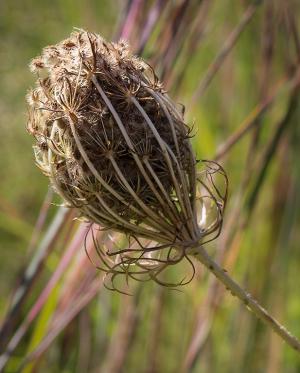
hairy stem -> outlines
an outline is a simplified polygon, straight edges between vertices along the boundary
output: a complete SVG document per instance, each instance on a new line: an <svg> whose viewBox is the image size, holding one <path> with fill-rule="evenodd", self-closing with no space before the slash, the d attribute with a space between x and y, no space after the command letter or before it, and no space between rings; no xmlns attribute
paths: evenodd
<svg viewBox="0 0 300 373"><path fill-rule="evenodd" d="M227 290L231 291L231 294L237 297L245 304L247 308L255 314L260 320L273 329L273 331L277 334L289 345L294 349L300 353L300 341L294 336L282 325L268 313L268 311L261 306L251 295L244 290L228 275L226 271L219 266L207 253L203 247L199 245L192 250L191 254L197 259L211 272L215 275L217 279L223 283Z"/></svg>

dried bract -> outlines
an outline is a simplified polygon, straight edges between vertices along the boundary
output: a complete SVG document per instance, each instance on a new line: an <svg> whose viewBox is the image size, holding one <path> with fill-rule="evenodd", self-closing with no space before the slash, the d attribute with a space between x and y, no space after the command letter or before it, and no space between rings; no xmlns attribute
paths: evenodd
<svg viewBox="0 0 300 373"><path fill-rule="evenodd" d="M135 240L129 247L107 250L94 240L105 271L113 278L121 272L138 279L143 279L144 274L160 283L159 275L167 266L187 257L188 249L208 235L218 232L221 226L226 190L221 194L215 181L216 175L223 175L226 184L226 175L217 164L204 162L205 167L197 177L196 162L190 142L190 131L181 114L166 93L151 67L138 57L132 55L126 42L110 43L93 33L79 31L71 34L70 38L44 49L41 56L32 61L30 67L38 76L36 87L26 95L29 107L28 131L37 139L34 148L37 165L50 179L53 186L70 207L76 207L84 217L94 224L123 233ZM208 224L208 215L213 215Z"/></svg>

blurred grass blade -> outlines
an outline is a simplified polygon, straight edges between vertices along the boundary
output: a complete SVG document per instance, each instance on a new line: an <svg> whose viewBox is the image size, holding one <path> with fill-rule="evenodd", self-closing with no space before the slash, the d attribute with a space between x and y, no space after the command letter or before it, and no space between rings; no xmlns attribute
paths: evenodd
<svg viewBox="0 0 300 373"><path fill-rule="evenodd" d="M72 213L70 211L64 208L60 208L44 236L31 261L24 273L21 283L14 295L9 311L1 327L0 334L0 352L5 351L5 345L15 325L20 308L23 302L31 288L34 282L41 270L44 262L54 246L54 242L58 237L68 216Z"/></svg>
<svg viewBox="0 0 300 373"><path fill-rule="evenodd" d="M213 61L208 68L204 77L201 81L195 92L192 97L190 104L190 108L195 104L204 93L208 87L215 75L218 71L222 65L225 59L232 49L243 31L254 15L258 7L262 1L253 1L247 8L241 18L237 26L233 30L225 41L222 47L218 53Z"/></svg>

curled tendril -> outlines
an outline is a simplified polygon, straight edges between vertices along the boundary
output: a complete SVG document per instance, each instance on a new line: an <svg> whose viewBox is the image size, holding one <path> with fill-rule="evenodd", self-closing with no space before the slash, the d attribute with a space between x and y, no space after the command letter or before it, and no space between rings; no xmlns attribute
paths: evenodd
<svg viewBox="0 0 300 373"><path fill-rule="evenodd" d="M124 277L127 284L131 280L142 282L153 281L160 285L171 288L176 288L190 283L193 279L195 275L195 267L188 254L188 249L199 242L181 242L180 247L175 243L162 245L156 242L149 240L141 239L133 234L128 237L109 231L104 239L102 235L100 240L97 239L97 231L102 229L91 223L89 232L92 236L94 249L99 263L92 260L90 254L87 253L90 259L97 268L105 273L104 284L108 289L128 294L117 285L119 277ZM219 236L222 226L224 209L226 204L228 180L226 174L221 166L215 162L203 160L198 162L200 166L197 176L197 186L202 190L198 190L197 201L207 204L207 202L202 202L208 199L213 203L210 206L210 212L213 212L215 219L201 226L201 245L210 242ZM170 282L166 280L165 272L168 268L177 264L184 261L191 267L191 273L187 276L179 281L175 282Z"/></svg>

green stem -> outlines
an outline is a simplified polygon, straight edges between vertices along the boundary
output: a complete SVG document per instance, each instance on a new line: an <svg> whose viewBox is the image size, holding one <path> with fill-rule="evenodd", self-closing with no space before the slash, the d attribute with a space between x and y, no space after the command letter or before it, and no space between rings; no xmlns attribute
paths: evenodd
<svg viewBox="0 0 300 373"><path fill-rule="evenodd" d="M263 322L268 326L272 328L274 332L280 336L284 341L294 349L300 353L300 341L294 336L282 325L268 313L268 311L261 306L251 295L244 290L228 275L226 271L219 266L207 253L203 247L199 245L199 246L192 249L191 254L197 259L211 272L215 275L217 279L223 283L227 290L231 291L231 294L237 297L245 304L247 308L251 311Z"/></svg>

